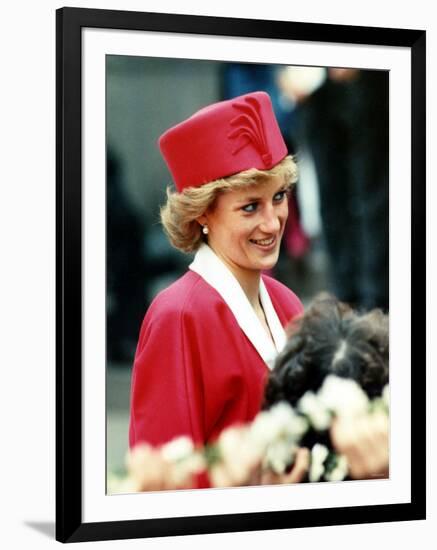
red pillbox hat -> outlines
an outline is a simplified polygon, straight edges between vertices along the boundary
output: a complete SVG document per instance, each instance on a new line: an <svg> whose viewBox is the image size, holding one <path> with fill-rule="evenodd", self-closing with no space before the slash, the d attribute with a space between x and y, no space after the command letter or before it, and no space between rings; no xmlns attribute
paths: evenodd
<svg viewBox="0 0 437 550"><path fill-rule="evenodd" d="M228 100L212 104L198 111L186 120L167 130L159 139L159 147L171 173L177 189L180 193L185 187L197 187L220 178L232 175L251 168L266 170L271 168L283 159L288 153L273 111L269 95L264 92L254 92Z"/></svg>

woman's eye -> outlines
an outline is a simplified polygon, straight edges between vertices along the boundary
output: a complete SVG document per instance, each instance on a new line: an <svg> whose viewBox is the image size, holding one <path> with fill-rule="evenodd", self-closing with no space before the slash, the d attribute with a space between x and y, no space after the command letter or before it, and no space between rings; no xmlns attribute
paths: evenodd
<svg viewBox="0 0 437 550"><path fill-rule="evenodd" d="M286 190L282 190L275 194L273 200L276 202L281 202L284 198L287 193L287 191Z"/></svg>
<svg viewBox="0 0 437 550"><path fill-rule="evenodd" d="M257 203L251 203L242 207L242 210L245 212L251 213L255 211L257 207Z"/></svg>

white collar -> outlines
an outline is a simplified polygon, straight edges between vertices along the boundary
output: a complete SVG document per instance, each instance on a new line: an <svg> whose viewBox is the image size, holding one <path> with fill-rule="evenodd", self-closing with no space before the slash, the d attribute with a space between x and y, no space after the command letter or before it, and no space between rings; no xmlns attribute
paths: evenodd
<svg viewBox="0 0 437 550"><path fill-rule="evenodd" d="M197 273L211 286L219 293L234 315L238 324L269 368L273 367L274 361L278 352L282 350L286 342L286 335L274 308L262 278L260 278L260 299L275 345L268 336L265 330L238 281L229 269L218 257L208 245L202 244L195 256L194 261L188 266L191 270Z"/></svg>

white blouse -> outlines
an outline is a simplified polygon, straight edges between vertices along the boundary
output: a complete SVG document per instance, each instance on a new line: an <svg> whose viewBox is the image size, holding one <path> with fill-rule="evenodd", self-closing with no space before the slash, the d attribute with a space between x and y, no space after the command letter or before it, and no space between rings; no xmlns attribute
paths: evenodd
<svg viewBox="0 0 437 550"><path fill-rule="evenodd" d="M276 356L284 347L286 342L286 335L274 308L262 278L260 278L260 299L273 340L268 335L237 279L229 269L207 244L202 244L197 252L193 261L188 267L198 274L219 293L234 315L238 324L269 368L273 367Z"/></svg>

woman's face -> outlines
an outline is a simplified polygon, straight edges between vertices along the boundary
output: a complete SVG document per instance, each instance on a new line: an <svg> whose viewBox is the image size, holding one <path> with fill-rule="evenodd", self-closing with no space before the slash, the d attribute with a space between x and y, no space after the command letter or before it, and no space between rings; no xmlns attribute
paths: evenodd
<svg viewBox="0 0 437 550"><path fill-rule="evenodd" d="M214 207L206 212L200 221L207 224L209 230L208 243L217 255L229 266L237 277L240 271L267 270L273 268L277 262L279 254L280 244L288 214L288 206L287 187L284 183L282 176L268 177L264 182L238 190L234 190L223 193L217 197Z"/></svg>

